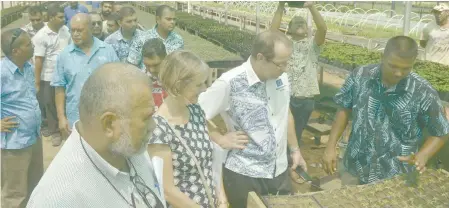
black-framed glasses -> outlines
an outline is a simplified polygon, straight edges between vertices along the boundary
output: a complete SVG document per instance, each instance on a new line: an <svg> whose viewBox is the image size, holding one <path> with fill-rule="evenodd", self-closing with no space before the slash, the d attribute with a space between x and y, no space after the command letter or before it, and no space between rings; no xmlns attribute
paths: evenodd
<svg viewBox="0 0 449 208"><path fill-rule="evenodd" d="M102 21L92 21L92 25L95 26L97 25L100 26L102 25Z"/></svg>
<svg viewBox="0 0 449 208"><path fill-rule="evenodd" d="M137 170L135 169L133 164L129 161L134 170L135 175L134 176L130 176L130 179L136 189L137 192L143 201L146 206L150 208L153 208L152 204L150 202L147 197L148 193L149 194L154 197L156 204L154 208L162 208L164 207L162 203L158 198L158 197L151 188L146 185L144 180L137 174ZM133 194L131 195L133 202L131 203L135 204L134 199L134 195Z"/></svg>
<svg viewBox="0 0 449 208"><path fill-rule="evenodd" d="M22 29L18 28L16 28L13 33L10 45L10 50L12 51L13 48L12 47L14 43L17 39L24 31Z"/></svg>
<svg viewBox="0 0 449 208"><path fill-rule="evenodd" d="M272 63L280 70L281 70L287 67L287 63L280 64L276 63L275 62L271 60L271 64Z"/></svg>

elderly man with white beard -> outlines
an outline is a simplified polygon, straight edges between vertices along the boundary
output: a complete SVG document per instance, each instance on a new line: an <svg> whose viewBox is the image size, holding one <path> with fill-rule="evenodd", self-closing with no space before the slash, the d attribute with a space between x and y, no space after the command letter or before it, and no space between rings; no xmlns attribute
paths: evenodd
<svg viewBox="0 0 449 208"><path fill-rule="evenodd" d="M32 194L27 207L34 208L91 208L106 207L110 208L139 207L164 208L166 203L162 195L163 191L159 185L149 156L146 152L148 140L155 126L153 118L154 106L150 81L139 69L131 65L120 63L111 63L101 66L91 75L82 88L79 107L80 120L76 122L70 136L52 162Z"/></svg>

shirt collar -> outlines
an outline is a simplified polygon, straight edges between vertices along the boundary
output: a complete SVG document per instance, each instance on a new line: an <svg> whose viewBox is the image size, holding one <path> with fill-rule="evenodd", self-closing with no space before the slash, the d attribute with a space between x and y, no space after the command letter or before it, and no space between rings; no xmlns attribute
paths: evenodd
<svg viewBox="0 0 449 208"><path fill-rule="evenodd" d="M252 66L251 61L250 62L251 57L248 58L248 59L243 65L245 68L247 76L247 78L249 86L251 86L257 83L261 82L261 81L255 72Z"/></svg>
<svg viewBox="0 0 449 208"><path fill-rule="evenodd" d="M123 41L127 41L128 40L124 39L124 37L122 33L122 28L120 28L120 29L113 33L113 34L116 38L118 41L123 40ZM140 30L136 29L131 39L133 39L137 36L139 36L139 31Z"/></svg>
<svg viewBox="0 0 449 208"><path fill-rule="evenodd" d="M4 66L13 74L18 70L19 70L18 66L11 61L8 57L4 57L2 61L2 66ZM24 67L24 71L27 68L31 67L31 65L28 61L26 63L25 61Z"/></svg>
<svg viewBox="0 0 449 208"><path fill-rule="evenodd" d="M392 91L398 93L409 92L411 89L410 84L411 86L411 74L408 75L408 76L403 79L389 90L386 91ZM381 74L381 64L377 64L370 72L370 76L371 80L374 80L378 82L378 84L382 85Z"/></svg>
<svg viewBox="0 0 449 208"><path fill-rule="evenodd" d="M47 24L40 30L45 30L43 31L47 34L56 34L60 31L56 32L55 32L49 28L48 24ZM61 27L59 30L60 30L63 28Z"/></svg>
<svg viewBox="0 0 449 208"><path fill-rule="evenodd" d="M156 24L151 31L153 34L154 32L156 36L157 34L157 37L163 39L159 34L157 31L158 24ZM173 36L173 31L171 31L168 33L167 40L172 38Z"/></svg>
<svg viewBox="0 0 449 208"><path fill-rule="evenodd" d="M76 125L79 121L76 121L73 126L72 131L70 137L73 137L70 139L76 139L78 142L81 137L81 139L82 145L83 145L88 155L92 160L95 165L97 166L100 171L106 175L112 176L113 177L117 177L119 173L124 174L129 174L127 173L122 172L110 164L99 155L81 136L77 130ZM79 151L84 151L82 146L79 147L82 149ZM86 161L89 162L91 161Z"/></svg>
<svg viewBox="0 0 449 208"><path fill-rule="evenodd" d="M92 36L93 40L93 46L92 44L91 54L100 48L104 48L105 47L105 43L102 41L101 41L97 38ZM72 42L68 47L69 47L69 51L72 52L76 50L78 51L82 51L81 49Z"/></svg>

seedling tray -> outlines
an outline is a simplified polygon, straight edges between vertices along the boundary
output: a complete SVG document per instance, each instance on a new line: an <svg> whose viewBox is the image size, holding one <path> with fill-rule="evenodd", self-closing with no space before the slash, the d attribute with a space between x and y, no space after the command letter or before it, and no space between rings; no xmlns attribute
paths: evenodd
<svg viewBox="0 0 449 208"><path fill-rule="evenodd" d="M406 181L404 175L372 184L356 186L348 186L338 189L302 194L289 195L285 196L278 195L262 196L260 202L255 206L253 202L249 208L314 208L359 208L363 207L384 208L449 208L449 173L443 169L435 170L431 169L419 176L417 187L410 187L406 185Z"/></svg>

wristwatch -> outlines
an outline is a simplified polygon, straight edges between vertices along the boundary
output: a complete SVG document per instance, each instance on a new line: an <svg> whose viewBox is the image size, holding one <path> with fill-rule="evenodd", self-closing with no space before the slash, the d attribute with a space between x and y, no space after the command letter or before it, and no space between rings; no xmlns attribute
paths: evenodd
<svg viewBox="0 0 449 208"><path fill-rule="evenodd" d="M290 153L293 153L301 150L300 149L297 145L297 147L290 148L292 147L288 148L290 149Z"/></svg>

